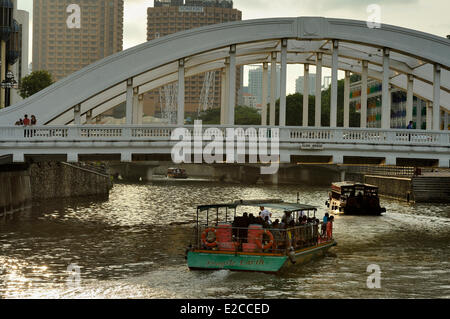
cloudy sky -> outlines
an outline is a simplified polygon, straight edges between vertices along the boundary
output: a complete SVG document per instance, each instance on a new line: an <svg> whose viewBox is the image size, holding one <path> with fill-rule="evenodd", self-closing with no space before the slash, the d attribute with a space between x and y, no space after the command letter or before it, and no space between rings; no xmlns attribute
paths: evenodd
<svg viewBox="0 0 450 319"><path fill-rule="evenodd" d="M381 22L422 31L445 37L450 33L450 0L234 0L234 6L243 12L243 20L251 19L275 17L310 16L317 16L363 20L368 20L367 6L371 4L377 4L381 6ZM125 0L124 33L124 50L146 41L146 8L154 5L152 0ZM32 16L32 0L18 0L18 8L29 11ZM288 76L291 80L301 74L302 67L289 67ZM289 81L289 94L295 89L295 84ZM73 0L74 4L78 0Z"/></svg>

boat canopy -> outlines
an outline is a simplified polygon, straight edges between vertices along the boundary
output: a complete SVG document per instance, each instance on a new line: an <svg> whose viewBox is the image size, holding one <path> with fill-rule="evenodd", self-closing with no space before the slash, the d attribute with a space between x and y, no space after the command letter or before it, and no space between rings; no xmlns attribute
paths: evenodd
<svg viewBox="0 0 450 319"><path fill-rule="evenodd" d="M297 203L290 203L277 199L275 200L238 200L233 203L227 204L218 204L206 205L198 206L198 210L202 211L217 208L215 209L222 208L227 208L234 209L238 207L238 206L265 207L269 208L282 210L288 212L304 211L308 210L312 210L316 211L317 209L316 207L309 205Z"/></svg>

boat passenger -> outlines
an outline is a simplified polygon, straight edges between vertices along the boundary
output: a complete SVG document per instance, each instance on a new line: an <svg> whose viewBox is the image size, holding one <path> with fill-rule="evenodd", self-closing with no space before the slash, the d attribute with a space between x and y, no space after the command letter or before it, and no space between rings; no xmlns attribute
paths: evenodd
<svg viewBox="0 0 450 319"><path fill-rule="evenodd" d="M322 230L321 228L322 234L322 236L325 236L326 232L326 227L329 217L329 213L325 213L325 215L323 219Z"/></svg>
<svg viewBox="0 0 450 319"><path fill-rule="evenodd" d="M332 232L333 226L334 216L331 216L328 222L327 221L326 232L327 238L330 239L332 238Z"/></svg>
<svg viewBox="0 0 450 319"><path fill-rule="evenodd" d="M269 221L272 214L271 212L270 212L262 206L261 205L259 215L264 221L266 217L269 217Z"/></svg>
<svg viewBox="0 0 450 319"><path fill-rule="evenodd" d="M282 222L285 227L290 224L291 221L293 221L293 219L291 215L291 212L287 211L286 212L285 210L284 215L282 218Z"/></svg>

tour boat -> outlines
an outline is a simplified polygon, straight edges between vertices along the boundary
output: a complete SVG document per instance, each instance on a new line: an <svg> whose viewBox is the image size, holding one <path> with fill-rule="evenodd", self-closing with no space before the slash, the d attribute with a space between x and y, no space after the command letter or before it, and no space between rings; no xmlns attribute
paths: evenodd
<svg viewBox="0 0 450 319"><path fill-rule="evenodd" d="M339 214L356 215L380 215L386 211L386 209L380 206L380 200L378 194L378 188L377 186L361 183L347 181L347 182L332 183L331 193L329 194L329 198L326 204L329 209L329 213L337 215Z"/></svg>
<svg viewBox="0 0 450 319"><path fill-rule="evenodd" d="M167 172L167 177L169 178L173 178L184 179L188 178L187 174L185 169L175 168L169 168Z"/></svg>
<svg viewBox="0 0 450 319"><path fill-rule="evenodd" d="M225 269L233 271L243 271L273 273L277 273L285 269L303 264L317 257L322 256L332 247L337 245L332 235L332 222L329 222L326 230L321 227L322 223L315 217L317 209L312 206L296 203L290 203L279 200L256 200L248 201L241 200L228 204L219 204L197 206L196 224L192 241L185 254L188 266L191 270L218 270ZM283 219L284 223L276 224L276 221L269 225L258 218L259 209L254 211L255 218L241 216L237 216L237 208L240 206L255 208L263 207L272 211L279 210L284 213ZM297 222L305 215L307 224ZM214 216L210 216L212 211ZM272 222L276 218L272 217Z"/></svg>

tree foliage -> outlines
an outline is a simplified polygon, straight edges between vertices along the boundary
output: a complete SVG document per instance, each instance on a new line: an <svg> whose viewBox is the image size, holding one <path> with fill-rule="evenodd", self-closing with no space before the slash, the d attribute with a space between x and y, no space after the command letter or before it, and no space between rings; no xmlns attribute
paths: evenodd
<svg viewBox="0 0 450 319"><path fill-rule="evenodd" d="M261 117L256 109L251 107L243 106L236 106L235 111L235 125L261 125ZM208 125L215 125L220 124L220 108L214 108L201 113L198 119L202 120L203 124Z"/></svg>
<svg viewBox="0 0 450 319"><path fill-rule="evenodd" d="M20 91L20 96L25 99L33 95L51 85L53 82L51 74L45 70L41 70L39 71L35 71L26 77L22 78L19 91Z"/></svg>

